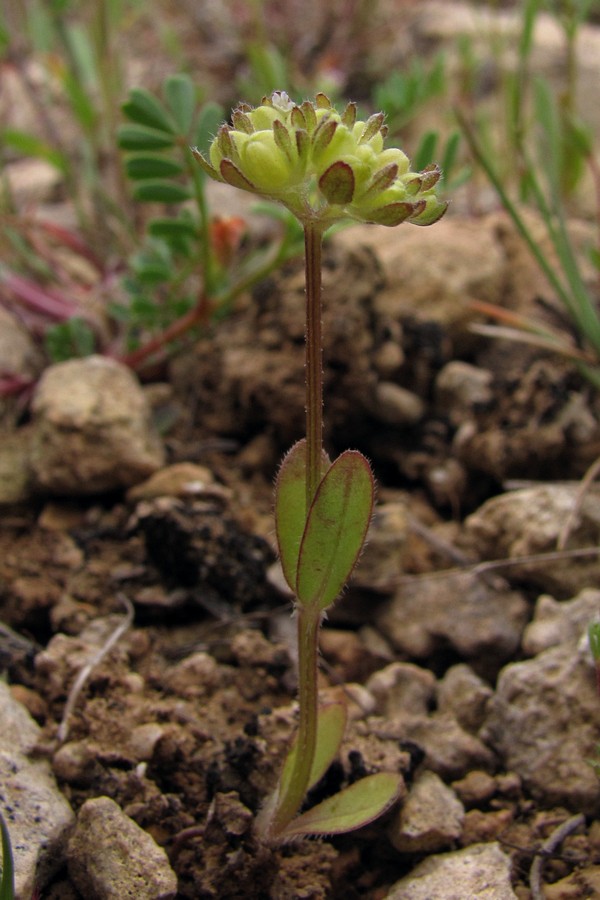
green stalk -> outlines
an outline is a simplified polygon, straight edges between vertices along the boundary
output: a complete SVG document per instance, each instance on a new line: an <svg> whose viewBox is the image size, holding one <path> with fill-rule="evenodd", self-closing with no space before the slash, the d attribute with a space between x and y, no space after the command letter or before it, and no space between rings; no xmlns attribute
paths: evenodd
<svg viewBox="0 0 600 900"><path fill-rule="evenodd" d="M277 837L284 829L299 811L309 786L316 747L318 715L317 675L318 643L318 633L321 617L321 612L297 606L299 701L299 720L294 767L288 782L288 789L278 800L277 808L269 829L271 836Z"/></svg>
<svg viewBox="0 0 600 900"><path fill-rule="evenodd" d="M305 346L306 376L306 430L307 452L306 489L306 509L308 513L321 479L322 432L323 422L322 418L323 392L321 303L321 264L323 227L308 221L304 226L305 242L306 314L306 342Z"/></svg>
<svg viewBox="0 0 600 900"><path fill-rule="evenodd" d="M322 615L318 608L309 608L296 604L298 645L299 717L297 744L293 770L285 793L280 797L270 830L274 836L278 835L299 811L308 788L316 750L318 715L318 633ZM321 464L323 445L322 434L323 420L322 413L323 401L321 269L323 226L307 221L304 226L305 246L306 318L305 352L306 402L306 434L307 446L306 469L306 512L307 516L321 479Z"/></svg>
<svg viewBox="0 0 600 900"><path fill-rule="evenodd" d="M186 148L185 155L185 162L192 180L195 201L199 212L200 223L200 255L203 274L204 290L210 297L215 293L215 270L210 230L210 215L206 198L204 182L205 178L199 167L195 165L194 158L190 150Z"/></svg>

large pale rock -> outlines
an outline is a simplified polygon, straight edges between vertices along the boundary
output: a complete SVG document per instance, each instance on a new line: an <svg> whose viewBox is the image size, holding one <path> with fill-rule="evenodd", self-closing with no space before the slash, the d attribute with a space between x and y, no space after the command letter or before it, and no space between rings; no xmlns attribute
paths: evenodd
<svg viewBox="0 0 600 900"><path fill-rule="evenodd" d="M465 572L448 575L443 581L427 578L417 579L402 586L392 598L379 605L374 612L374 623L396 650L413 658L427 658L448 644L465 659L483 658L491 666L509 658L517 649L527 616L527 605L521 593L505 589L497 590L473 574Z"/></svg>
<svg viewBox="0 0 600 900"><path fill-rule="evenodd" d="M547 484L506 493L492 498L466 520L465 533L467 543L482 559L524 559L510 567L510 578L522 580L560 598L571 597L586 587L600 583L600 563L596 555L585 558L561 558L554 560L525 558L555 551L560 534L567 519L577 507L579 491L579 484ZM597 547L600 543L600 492L596 487L588 490L579 506L568 543L569 549Z"/></svg>
<svg viewBox="0 0 600 900"><path fill-rule="evenodd" d="M151 423L150 410L139 383L129 369L117 362L100 356L93 356L80 360L72 360L49 367L42 376L32 404L36 429L33 441L31 464L38 487L47 492L71 495L96 493L130 486L146 478L164 463L164 448Z"/></svg>
<svg viewBox="0 0 600 900"><path fill-rule="evenodd" d="M506 769L518 774L529 791L544 805L561 805L578 812L597 815L600 811L600 782L588 759L595 758L600 730L600 706L598 699L594 666L586 647L579 651L569 642L541 653L531 660L507 665L500 674L495 693L489 704L488 714L480 735L503 759Z"/></svg>
<svg viewBox="0 0 600 900"><path fill-rule="evenodd" d="M424 771L415 781L410 790L407 798L388 828L388 835L393 846L402 853L432 853L449 847L460 837L464 819L464 807L453 791L434 772Z"/></svg>
<svg viewBox="0 0 600 900"><path fill-rule="evenodd" d="M375 298L374 303L377 313L383 318L397 319L399 314L411 313L418 318L439 321L447 327L451 335L466 337L466 325L475 317L467 301L474 299L501 302L505 260L492 226L483 221L452 216L441 220L434 229L405 228L399 236L394 229L371 225L353 227L336 235L336 241L354 247L358 244L369 246L375 251L386 275L386 286Z"/></svg>
<svg viewBox="0 0 600 900"><path fill-rule="evenodd" d="M69 873L79 892L88 900L121 900L126 897L134 897L138 900L169 900L176 896L177 880L164 850L156 844L152 837L127 816L113 800L107 797L99 797L85 802L79 811L76 828L69 843L68 854Z"/></svg>
<svg viewBox="0 0 600 900"><path fill-rule="evenodd" d="M74 820L73 812L58 788L48 762L41 759L31 760L28 755L39 739L40 729L22 705L14 700L7 685L0 681L0 786L0 807L9 831L15 862L15 900L30 900L35 887L42 888L64 862L67 837Z"/></svg>
<svg viewBox="0 0 600 900"><path fill-rule="evenodd" d="M470 900L475 897L479 900L516 900L517 896L511 886L510 860L497 843L475 844L463 850L429 857L393 886L387 896L387 900Z"/></svg>

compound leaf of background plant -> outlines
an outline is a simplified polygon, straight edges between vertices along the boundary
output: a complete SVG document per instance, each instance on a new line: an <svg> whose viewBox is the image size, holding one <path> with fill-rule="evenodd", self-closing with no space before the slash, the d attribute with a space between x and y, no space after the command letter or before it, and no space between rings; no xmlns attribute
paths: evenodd
<svg viewBox="0 0 600 900"><path fill-rule="evenodd" d="M148 222L148 230L151 235L163 238L167 240L174 238L192 238L196 237L197 231L197 226L188 218L175 218L159 217Z"/></svg>
<svg viewBox="0 0 600 900"><path fill-rule="evenodd" d="M331 703L319 708L317 727L317 740L307 790L313 788L323 776L337 755L344 735L347 719L347 711L344 703ZM297 752L297 745L295 741L286 758L280 781L280 796L284 796L288 788L295 766L295 756Z"/></svg>
<svg viewBox="0 0 600 900"><path fill-rule="evenodd" d="M392 806L400 796L403 786L403 779L401 775L388 772L381 772L364 778L319 804L293 820L286 827L281 836L285 840L293 837L305 835L317 835L322 836L346 833L368 824L378 818Z"/></svg>
<svg viewBox="0 0 600 900"><path fill-rule="evenodd" d="M172 159L157 155L145 154L147 155L137 155L129 157L126 161L125 165L127 176L133 180L164 178L177 176L182 174L184 170L181 164Z"/></svg>
<svg viewBox="0 0 600 900"><path fill-rule="evenodd" d="M203 155L207 155L209 147L223 120L224 114L223 107L214 102L207 102L201 109L197 120L194 144Z"/></svg>
<svg viewBox="0 0 600 900"><path fill-rule="evenodd" d="M306 441L303 439L295 444L284 457L277 476L275 490L275 519L280 558L285 579L293 592L296 585L299 553L306 522ZM323 454L321 475L324 475L330 464L327 454Z"/></svg>
<svg viewBox="0 0 600 900"><path fill-rule="evenodd" d="M182 134L188 134L191 128L196 107L196 99L195 90L192 80L184 73L171 76L166 79L164 86L165 97L170 110Z"/></svg>
<svg viewBox="0 0 600 900"><path fill-rule="evenodd" d="M191 197L191 193L188 187L177 183L159 179L154 179L150 180L145 180L135 185L132 192L135 200L146 202L171 203L178 203L183 202Z"/></svg>
<svg viewBox="0 0 600 900"><path fill-rule="evenodd" d="M45 349L53 363L59 363L74 358L84 358L94 353L96 341L94 333L88 324L79 317L75 316L64 322L55 324L47 329L44 336Z"/></svg>
<svg viewBox="0 0 600 900"><path fill-rule="evenodd" d="M348 450L341 454L328 469L319 486L308 514L300 548L297 570L296 595L301 604L325 610L338 596L350 576L360 554L371 518L374 498L374 481L368 461L357 451Z"/></svg>
<svg viewBox="0 0 600 900"><path fill-rule="evenodd" d="M117 141L120 148L129 151L150 151L172 147L175 142L174 136L163 131L150 128L139 124L123 125L118 129L117 136Z"/></svg>
<svg viewBox="0 0 600 900"><path fill-rule="evenodd" d="M122 108L124 113L132 122L170 134L174 134L173 122L160 101L150 92L140 88L133 88L130 92L128 100L124 103Z"/></svg>
<svg viewBox="0 0 600 900"><path fill-rule="evenodd" d="M0 826L2 853L2 869L0 883L0 900L14 900L14 864L10 836L4 818L0 812Z"/></svg>

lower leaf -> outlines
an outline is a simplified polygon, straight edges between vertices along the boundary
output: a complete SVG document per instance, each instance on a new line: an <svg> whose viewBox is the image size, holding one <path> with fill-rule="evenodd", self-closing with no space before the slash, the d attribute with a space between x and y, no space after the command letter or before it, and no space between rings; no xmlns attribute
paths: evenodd
<svg viewBox="0 0 600 900"><path fill-rule="evenodd" d="M382 772L367 777L329 798L295 819L287 826L281 836L282 840L309 835L317 835L321 836L345 833L359 828L372 822L389 809L400 798L404 788L404 782L401 775L387 772Z"/></svg>

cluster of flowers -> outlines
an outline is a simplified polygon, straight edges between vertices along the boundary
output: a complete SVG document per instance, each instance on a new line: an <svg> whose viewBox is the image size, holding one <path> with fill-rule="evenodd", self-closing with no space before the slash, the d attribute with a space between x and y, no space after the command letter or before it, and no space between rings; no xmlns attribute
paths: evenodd
<svg viewBox="0 0 600 900"><path fill-rule="evenodd" d="M317 94L314 102L306 101L296 106L284 92L275 92L255 108L243 103L232 113L232 125L222 124L211 146L208 161L195 149L195 155L206 172L215 179L280 202L287 207L302 221L321 222L326 226L342 219L393 226L405 221L420 225L430 225L440 219L448 205L436 197L435 188L441 173L436 165L429 166L421 173L411 171L408 157L399 149L383 149L387 131L382 113L373 115L366 121L356 121L356 105L350 102L340 115L324 93Z"/></svg>

